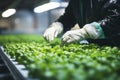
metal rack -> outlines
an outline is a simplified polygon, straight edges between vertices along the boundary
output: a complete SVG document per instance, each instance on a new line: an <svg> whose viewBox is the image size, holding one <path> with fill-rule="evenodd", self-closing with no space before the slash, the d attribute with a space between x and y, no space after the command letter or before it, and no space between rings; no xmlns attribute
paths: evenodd
<svg viewBox="0 0 120 80"><path fill-rule="evenodd" d="M14 80L11 74L10 73L10 72L6 66L4 62L1 58L0 56L0 80Z"/></svg>
<svg viewBox="0 0 120 80"><path fill-rule="evenodd" d="M2 66L6 66L8 72L9 70L9 73L8 74L0 75L1 78L1 76L5 77L3 76L9 76L7 77L11 76L14 78L13 79L8 79L11 80L15 79L13 80L34 80L29 78L28 77L28 70L25 69L25 66L18 64L15 60L10 58L4 51L3 47L0 47L0 54L1 60L6 64L0 64L1 68ZM0 78L0 80L1 80L1 79ZM6 78L6 80L7 80L7 79Z"/></svg>

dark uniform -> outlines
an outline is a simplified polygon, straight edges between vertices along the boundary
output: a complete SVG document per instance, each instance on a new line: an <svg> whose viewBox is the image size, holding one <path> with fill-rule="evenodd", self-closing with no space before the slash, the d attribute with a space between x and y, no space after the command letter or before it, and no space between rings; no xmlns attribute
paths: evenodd
<svg viewBox="0 0 120 80"><path fill-rule="evenodd" d="M57 21L62 23L64 26L64 32L65 32L71 29L71 27L73 27L77 22L81 28L82 27L86 24L88 24L94 22L100 23L101 28L102 27L104 34L106 38L101 40L97 39L99 40L89 40L89 42L93 42L103 45L115 45L119 46L120 44L120 0L70 0L69 4L65 11L64 15L61 16Z"/></svg>

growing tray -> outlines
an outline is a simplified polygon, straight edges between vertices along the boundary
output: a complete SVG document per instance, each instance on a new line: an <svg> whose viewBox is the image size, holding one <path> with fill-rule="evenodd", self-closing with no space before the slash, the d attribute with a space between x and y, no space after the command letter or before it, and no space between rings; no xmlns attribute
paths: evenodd
<svg viewBox="0 0 120 80"><path fill-rule="evenodd" d="M8 68L9 69L11 74L15 80L39 80L37 79L33 79L28 77L28 75L29 71L27 70L26 69L24 65L17 64L19 63L15 61L15 59L10 58L10 56L5 53L7 52L4 52L4 49L1 45L0 47L0 55L3 60L5 64Z"/></svg>

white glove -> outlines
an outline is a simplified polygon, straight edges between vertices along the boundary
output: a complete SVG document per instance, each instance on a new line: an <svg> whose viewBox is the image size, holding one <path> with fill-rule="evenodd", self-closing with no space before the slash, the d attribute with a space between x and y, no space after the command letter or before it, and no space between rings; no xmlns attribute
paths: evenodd
<svg viewBox="0 0 120 80"><path fill-rule="evenodd" d="M76 30L67 31L62 37L62 41L67 43L71 43L72 42L84 40L88 38L95 39L99 38L101 34L101 31L92 25L90 24L86 24L83 28Z"/></svg>
<svg viewBox="0 0 120 80"><path fill-rule="evenodd" d="M55 22L53 23L52 23L48 29L47 29L43 35L45 39L47 39L49 41L55 40L53 39L59 35L57 34L60 34L63 30L63 24L59 22Z"/></svg>

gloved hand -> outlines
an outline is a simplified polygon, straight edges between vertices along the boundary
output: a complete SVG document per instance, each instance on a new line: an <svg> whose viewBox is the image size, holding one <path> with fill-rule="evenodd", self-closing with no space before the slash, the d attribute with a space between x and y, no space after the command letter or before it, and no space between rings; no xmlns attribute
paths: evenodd
<svg viewBox="0 0 120 80"><path fill-rule="evenodd" d="M50 41L55 40L53 39L59 35L57 34L60 34L63 30L63 24L59 22L55 22L53 23L52 23L48 29L47 29L43 35L46 40Z"/></svg>
<svg viewBox="0 0 120 80"><path fill-rule="evenodd" d="M94 26L90 24L86 24L83 28L76 30L67 31L62 37L62 41L67 43L71 43L72 42L84 40L88 38L95 39L100 38L101 34L102 34L101 31L101 26L99 30L99 28Z"/></svg>

